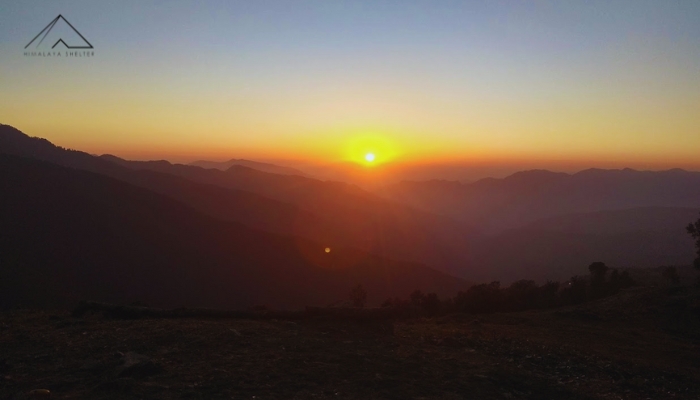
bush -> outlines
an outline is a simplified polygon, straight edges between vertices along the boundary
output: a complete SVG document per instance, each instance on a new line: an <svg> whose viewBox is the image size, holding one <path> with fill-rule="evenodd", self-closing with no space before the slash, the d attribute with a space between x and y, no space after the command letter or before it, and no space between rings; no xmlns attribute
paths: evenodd
<svg viewBox="0 0 700 400"><path fill-rule="evenodd" d="M518 311L527 309L536 308L537 306L539 294L539 289L535 282L531 280L521 280L513 283L506 291L505 297L506 297L505 305L508 310Z"/></svg>
<svg viewBox="0 0 700 400"><path fill-rule="evenodd" d="M696 252L697 256L694 260L694 267L700 270L700 218L693 223L690 223L686 228L687 231L695 241L695 245L697 253Z"/></svg>
<svg viewBox="0 0 700 400"><path fill-rule="evenodd" d="M672 285L678 285L680 282L680 277L675 267L671 266L665 266L667 267L662 267L662 276L668 280Z"/></svg>
<svg viewBox="0 0 700 400"><path fill-rule="evenodd" d="M489 313L501 311L504 297L500 289L500 282L495 281L489 284L482 284L473 286L465 292L459 292L455 301L455 306L459 311L463 311L477 313Z"/></svg>
<svg viewBox="0 0 700 400"><path fill-rule="evenodd" d="M561 293L562 303L571 305L578 304L585 302L587 299L587 281L583 278L578 276L574 276L565 286Z"/></svg>
<svg viewBox="0 0 700 400"><path fill-rule="evenodd" d="M349 296L351 303L354 307L363 308L366 303L367 293L365 289L359 284L352 289Z"/></svg>

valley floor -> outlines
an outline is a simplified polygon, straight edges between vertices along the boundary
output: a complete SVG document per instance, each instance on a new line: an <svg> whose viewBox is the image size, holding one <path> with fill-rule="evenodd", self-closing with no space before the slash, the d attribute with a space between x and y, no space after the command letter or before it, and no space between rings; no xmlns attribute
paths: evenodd
<svg viewBox="0 0 700 400"><path fill-rule="evenodd" d="M75 398L312 399L699 399L700 395L700 299L697 289L684 288L671 292L667 289L635 288L613 297L580 306L552 310L475 316L451 315L436 318L365 323L307 319L298 320L168 319L114 320L97 315L75 318L66 313L17 311L0 313L0 399L40 398L35 389L49 389L53 398Z"/></svg>

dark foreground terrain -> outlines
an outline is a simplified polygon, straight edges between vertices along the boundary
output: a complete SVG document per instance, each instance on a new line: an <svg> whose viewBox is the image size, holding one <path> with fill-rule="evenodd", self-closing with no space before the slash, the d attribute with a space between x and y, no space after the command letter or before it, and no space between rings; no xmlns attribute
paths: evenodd
<svg viewBox="0 0 700 400"><path fill-rule="evenodd" d="M331 320L317 317L291 320L269 319L264 320L187 318L119 320L92 313L76 319L67 313L20 311L0 313L0 398L16 399L49 397L35 389L49 389L51 398L101 398L372 399L700 399L700 297L696 288L667 289L635 288L609 298L579 306L542 311L486 315L451 315L429 318L360 322Z"/></svg>

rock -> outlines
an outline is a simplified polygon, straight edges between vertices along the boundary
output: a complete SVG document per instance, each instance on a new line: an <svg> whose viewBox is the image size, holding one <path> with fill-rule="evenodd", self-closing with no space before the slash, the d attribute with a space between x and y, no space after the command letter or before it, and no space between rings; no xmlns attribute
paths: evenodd
<svg viewBox="0 0 700 400"><path fill-rule="evenodd" d="M131 377L135 379L143 378L161 373L164 369L161 365L151 360L146 356L133 352L127 352L124 356L124 363L119 374L120 377Z"/></svg>
<svg viewBox="0 0 700 400"><path fill-rule="evenodd" d="M29 396L36 398L47 398L51 397L51 392L47 389L34 389L29 392Z"/></svg>
<svg viewBox="0 0 700 400"><path fill-rule="evenodd" d="M0 373L2 373L10 370L11 369L9 364L6 359L2 359L1 361L0 359Z"/></svg>

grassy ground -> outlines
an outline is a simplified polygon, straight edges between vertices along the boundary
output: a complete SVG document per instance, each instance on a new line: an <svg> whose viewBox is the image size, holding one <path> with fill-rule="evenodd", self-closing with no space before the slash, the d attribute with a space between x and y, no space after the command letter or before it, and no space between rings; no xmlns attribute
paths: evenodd
<svg viewBox="0 0 700 400"><path fill-rule="evenodd" d="M666 289L638 288L586 305L552 310L476 316L450 315L436 318L364 323L317 319L256 321L232 319L161 319L115 320L96 315L76 319L65 313L18 311L0 314L0 398L40 398L34 389L49 389L53 398L75 398L316 399L700 399L700 297L695 289Z"/></svg>

